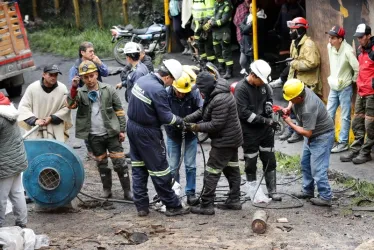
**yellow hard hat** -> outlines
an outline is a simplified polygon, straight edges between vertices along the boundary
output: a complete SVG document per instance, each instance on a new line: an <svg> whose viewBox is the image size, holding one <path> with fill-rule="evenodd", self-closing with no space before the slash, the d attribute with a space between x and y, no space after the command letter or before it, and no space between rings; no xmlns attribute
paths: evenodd
<svg viewBox="0 0 374 250"><path fill-rule="evenodd" d="M183 72L182 71L182 75L180 78L173 82L172 86L179 92L182 93L187 93L191 92L192 87L191 82L190 76L187 73Z"/></svg>
<svg viewBox="0 0 374 250"><path fill-rule="evenodd" d="M194 70L200 71L199 70L199 68L195 66L187 65L183 65L183 72L187 73L189 75L191 82L192 86L193 85L195 84L197 75L196 74Z"/></svg>
<svg viewBox="0 0 374 250"><path fill-rule="evenodd" d="M96 64L91 61L87 60L83 61L82 62L79 66L79 75L83 75L88 74L93 72L98 71Z"/></svg>
<svg viewBox="0 0 374 250"><path fill-rule="evenodd" d="M294 98L299 96L302 92L304 89L304 83L301 81L297 79L290 79L284 84L283 89L283 96L285 100L289 101Z"/></svg>

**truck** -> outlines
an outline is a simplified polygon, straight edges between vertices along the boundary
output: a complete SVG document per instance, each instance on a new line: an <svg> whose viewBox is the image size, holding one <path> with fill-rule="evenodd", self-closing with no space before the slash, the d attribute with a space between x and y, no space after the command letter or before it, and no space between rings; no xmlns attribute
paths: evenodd
<svg viewBox="0 0 374 250"><path fill-rule="evenodd" d="M18 3L14 2L3 2L0 0L0 89L5 88L9 97L14 97L22 95L22 86L24 83L23 73L33 70L36 68L32 55L27 37L27 35L19 8Z"/></svg>

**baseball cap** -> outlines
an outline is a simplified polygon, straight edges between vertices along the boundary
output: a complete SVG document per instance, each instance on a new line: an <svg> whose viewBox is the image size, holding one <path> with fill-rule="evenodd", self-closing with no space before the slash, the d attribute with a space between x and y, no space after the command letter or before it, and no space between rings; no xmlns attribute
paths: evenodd
<svg viewBox="0 0 374 250"><path fill-rule="evenodd" d="M62 74L59 69L57 65L53 64L54 65L48 65L44 67L43 72L46 73L58 73L62 75Z"/></svg>
<svg viewBox="0 0 374 250"><path fill-rule="evenodd" d="M345 30L341 27L337 25L333 26L330 30L330 31L324 33L327 34L328 34L332 36L344 38L345 34Z"/></svg>
<svg viewBox="0 0 374 250"><path fill-rule="evenodd" d="M359 24L357 27L356 31L354 35L354 37L361 37L365 35L371 34L371 27L365 24Z"/></svg>

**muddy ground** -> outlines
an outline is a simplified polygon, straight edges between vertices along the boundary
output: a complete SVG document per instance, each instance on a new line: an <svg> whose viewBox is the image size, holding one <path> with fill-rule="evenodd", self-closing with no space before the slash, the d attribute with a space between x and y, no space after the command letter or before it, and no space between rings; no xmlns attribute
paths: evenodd
<svg viewBox="0 0 374 250"><path fill-rule="evenodd" d="M74 212L54 213L39 213L34 211L34 205L29 203L29 220L28 227L34 230L36 234L47 234L51 240L51 245L49 249L256 249L260 250L281 249L354 249L360 244L373 238L374 215L366 212L351 213L349 208L353 193L349 190L342 194L335 194L334 204L332 208L323 208L314 206L307 202L303 202L303 207L290 209L266 209L269 215L267 233L260 235L254 234L251 229L251 223L253 214L258 208L251 205L250 201L244 203L242 211L230 211L216 210L215 216L202 216L191 214L183 216L169 218L158 212L152 210L148 217L142 218L137 217L135 208L132 204L106 203L95 202L79 194L79 198L85 201ZM81 149L76 149L79 155L84 161L84 166L86 174L83 190L92 195L100 195L101 185L94 161L86 159L86 151L83 142L74 138L74 130L68 143L71 147L81 145ZM75 60L69 60L54 56L37 54L35 58L37 65L43 66L47 61L57 63L64 74L59 80L67 83L67 72ZM204 164L200 149L197 159L197 190L201 189ZM291 184L279 186L277 191L289 193L300 189L301 182L299 180ZM222 176L217 194L220 201L225 198L227 181ZM114 175L113 189L114 193L114 198L121 199L122 193L118 178ZM281 206L298 205L297 201L285 196L282 203L271 203L270 206ZM27 84L38 79L41 74L40 68L36 71L25 76ZM138 245L130 245L139 238L136 233L145 233L139 236L147 236L147 241ZM278 183L288 182L297 176L278 175ZM119 80L119 76L106 78L108 83L116 84ZM208 141L203 144L204 152L207 158L210 146ZM276 223L277 218L287 218L289 223ZM13 216L9 215L7 219L7 225L13 225ZM154 195L153 185L149 182L150 198ZM334 190L342 189L332 181ZM108 65L119 66L114 62L109 60ZM128 150L128 141L123 146ZM17 104L20 98L12 100ZM122 98L124 93L121 91Z"/></svg>

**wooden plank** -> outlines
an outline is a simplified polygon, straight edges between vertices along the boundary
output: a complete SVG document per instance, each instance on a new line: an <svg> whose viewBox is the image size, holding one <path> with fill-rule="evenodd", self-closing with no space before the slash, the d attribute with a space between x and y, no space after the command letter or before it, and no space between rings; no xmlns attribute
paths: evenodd
<svg viewBox="0 0 374 250"><path fill-rule="evenodd" d="M11 44L11 40L9 39L5 39L0 41L0 46L2 46L6 45Z"/></svg>
<svg viewBox="0 0 374 250"><path fill-rule="evenodd" d="M9 44L5 44L7 45L0 46L0 51L8 50L9 48L12 49L12 44L11 43Z"/></svg>
<svg viewBox="0 0 374 250"><path fill-rule="evenodd" d="M7 23L5 19L3 19L1 20L0 18L0 27L6 26Z"/></svg>
<svg viewBox="0 0 374 250"><path fill-rule="evenodd" d="M1 28L0 29L0 34L4 34L9 32L9 28L6 26Z"/></svg>
<svg viewBox="0 0 374 250"><path fill-rule="evenodd" d="M12 26L13 26L10 20L11 20L11 17L15 15L16 17L17 15L13 5L9 10L7 5L4 5L3 7L6 14L6 18L10 33L11 33L11 35L10 37L12 42L13 48L14 53L17 55L19 54L19 50L17 49L15 37L12 35L14 31L12 30L14 30Z"/></svg>
<svg viewBox="0 0 374 250"><path fill-rule="evenodd" d="M0 51L0 56L3 56L13 53L13 50L11 49L7 49L9 50Z"/></svg>

